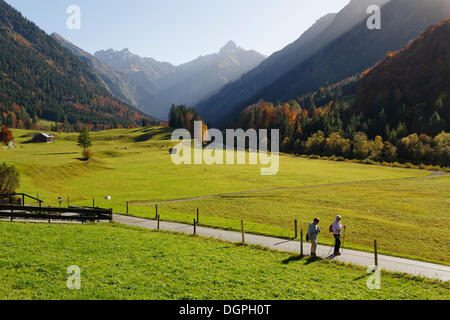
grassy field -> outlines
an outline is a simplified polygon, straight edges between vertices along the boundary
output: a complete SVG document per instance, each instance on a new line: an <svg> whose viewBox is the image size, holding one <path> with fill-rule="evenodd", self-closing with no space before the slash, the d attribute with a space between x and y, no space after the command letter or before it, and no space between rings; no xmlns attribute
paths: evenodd
<svg viewBox="0 0 450 320"><path fill-rule="evenodd" d="M14 130L17 148L13 150L0 150L0 161L16 165L22 175L20 192L36 195L46 201L43 205L56 205L58 197L70 196L71 204L90 205L95 197L97 205L112 208L117 212L125 212L125 201L132 201L129 214L154 218L154 206L145 204L175 199L274 188L285 188L276 191L257 193L247 193L201 200L160 205L161 219L191 223L197 207L201 210L201 224L229 229L240 229L240 219L245 219L247 231L285 237L293 236L293 222L296 218L304 229L315 216L321 218L323 232L319 242L330 244L331 240L327 230L336 214L342 214L349 229L345 245L369 251L374 238L379 241L381 250L386 253L450 264L450 176L426 177L431 174L426 171L307 159L287 155L280 158L280 173L275 176L261 176L259 166L242 165L238 166L176 166L171 162L169 150L174 144L170 140L170 131L164 128L110 130L92 134L95 159L89 162L79 161L80 150L76 145L77 134L59 134L54 144L26 144L34 132L22 130ZM111 202L104 200L105 196L112 196Z"/></svg>
<svg viewBox="0 0 450 320"><path fill-rule="evenodd" d="M298 219L301 228L307 230L308 222L319 216L322 221L321 243L332 244L333 240L328 228L337 213L345 217L345 222L349 227L346 233L346 246L356 249L369 250L373 244L373 239L377 239L382 252L389 254L396 254L421 260L437 261L448 264L450 255L450 228L449 202L450 196L450 176L414 180L399 180L379 182L369 182L319 187L302 187L269 192L223 196L217 198L160 205L160 214L167 219L191 223L196 208L200 208L202 224L227 228L231 227L239 231L241 218L251 222L246 224L246 229L251 232L286 237L294 237L294 218ZM141 216L154 217L154 213L141 212ZM140 213L140 208L132 209Z"/></svg>
<svg viewBox="0 0 450 320"><path fill-rule="evenodd" d="M450 299L450 284L387 273L382 274L381 290L370 291L366 286L367 277L365 269L326 261L301 260L286 253L274 252L252 247L231 244L213 240L133 228L113 224L97 225L55 225L0 222L0 299L296 299ZM76 265L81 268L81 290L69 290L66 286L68 266Z"/></svg>

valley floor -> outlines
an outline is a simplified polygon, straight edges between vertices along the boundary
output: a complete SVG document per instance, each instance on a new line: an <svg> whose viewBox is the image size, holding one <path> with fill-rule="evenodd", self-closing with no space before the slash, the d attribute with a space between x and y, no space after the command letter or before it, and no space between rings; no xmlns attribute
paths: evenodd
<svg viewBox="0 0 450 320"><path fill-rule="evenodd" d="M170 129L164 128L110 130L90 133L93 144L94 160L87 162L80 161L80 150L76 145L77 134L58 133L54 144L26 144L35 131L14 130L16 150L0 150L0 161L15 165L21 174L21 187L17 191L39 196L45 201L44 205L58 206L58 197L63 197L65 206L69 196L71 205L91 206L94 198L97 206L113 208L115 213L125 213L128 200L130 215L147 218L155 218L154 203L159 203L159 212L162 220L191 224L199 207L201 226L240 231L240 220L244 219L247 232L290 239L294 234L294 219L298 219L299 229L305 229L315 216L321 219L322 232L319 242L330 246L333 240L327 230L337 214L341 214L348 228L346 247L358 250L371 251L374 239L378 240L380 253L450 265L450 175L437 176L427 171L308 159L285 155L280 156L280 170L277 176L260 176L260 166L244 165L240 166L176 165L171 162L169 149L177 143L170 141ZM185 198L195 198L190 201L177 201ZM257 194L248 190L261 190ZM111 200L104 199L111 195Z"/></svg>

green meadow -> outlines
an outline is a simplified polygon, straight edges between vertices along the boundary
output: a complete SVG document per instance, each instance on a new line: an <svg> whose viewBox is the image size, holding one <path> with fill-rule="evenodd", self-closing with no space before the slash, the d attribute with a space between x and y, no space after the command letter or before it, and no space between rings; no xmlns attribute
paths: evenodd
<svg viewBox="0 0 450 320"><path fill-rule="evenodd" d="M265 250L255 247L232 244L215 240L128 227L115 224L81 225L41 224L0 222L0 299L248 299L286 299L290 300L309 299L402 299L415 300L431 299L448 300L450 296L449 283L428 280L389 273L382 273L381 290L369 290L366 285L368 278L365 269L323 260L300 259L290 254ZM68 267L75 265L81 268L81 290L71 290L67 289Z"/></svg>
<svg viewBox="0 0 450 320"><path fill-rule="evenodd" d="M244 219L247 232L285 237L293 237L294 219L298 220L300 227L304 229L315 216L321 219L322 233L319 242L330 245L332 241L327 231L336 214L341 214L348 229L345 243L347 247L370 251L374 239L378 239L380 250L384 253L446 264L450 264L450 176L433 176L429 171L309 159L287 155L280 156L280 172L274 176L261 176L259 166L245 165L178 165L172 164L169 149L176 144L170 140L170 131L166 128L149 128L144 129L121 129L92 133L94 159L88 162L80 161L81 151L76 145L77 134L56 134L56 142L52 144L26 144L35 132L23 130L14 130L17 148L12 150L0 150L0 161L16 165L21 175L21 191L45 199L44 205L57 205L57 197L64 197L64 203L69 195L71 205L91 205L94 197L98 206L112 208L117 213L126 213L126 201L130 201L129 214L144 217L155 218L154 204L177 199L219 195L213 198L160 204L159 211L162 220L192 223L196 209L200 208L200 224L219 228L240 230L240 220ZM277 189L263 193L253 190ZM112 201L104 200L106 196L112 196ZM237 192L241 194L225 195Z"/></svg>

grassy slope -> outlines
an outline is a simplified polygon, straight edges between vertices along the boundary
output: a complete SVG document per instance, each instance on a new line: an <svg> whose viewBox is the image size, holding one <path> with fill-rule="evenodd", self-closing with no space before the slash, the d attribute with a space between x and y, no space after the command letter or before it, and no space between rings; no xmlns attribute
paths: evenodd
<svg viewBox="0 0 450 320"><path fill-rule="evenodd" d="M21 130L14 131L18 148L14 150L0 150L0 160L17 165L22 175L22 185L20 191L34 195L38 193L46 201L45 205L56 204L57 197L70 195L71 204L89 205L95 197L97 205L114 208L116 212L125 212L125 201L137 200L149 202L205 195L279 187L302 187L314 185L323 185L317 188L297 188L258 194L243 195L160 206L162 219L191 222L196 208L201 208L201 224L238 229L241 217L245 220L248 231L281 236L292 236L293 220L297 218L303 228L315 216L321 217L324 232L336 213L343 214L350 231L346 242L353 247L369 249L374 237L380 241L382 249L390 253L413 256L448 263L449 251L447 240L450 236L449 205L450 186L449 177L361 183L335 186L324 186L328 184L366 180L400 179L412 177L424 177L430 173L424 171L373 166L350 163L321 161L285 156L281 156L280 171L277 176L261 176L258 166L176 166L171 162L168 150L173 144L166 129L155 128L151 129L111 130L92 134L96 160L86 163L76 160L79 156L75 134L61 134L54 145L20 144L31 137L32 132ZM131 213L139 216L154 217L154 208L137 205L131 207ZM324 243L330 243L330 236L325 231L320 239ZM112 201L103 200L106 195L112 195ZM412 240L421 239L415 249Z"/></svg>
<svg viewBox="0 0 450 320"><path fill-rule="evenodd" d="M448 283L436 282L391 274L383 274L381 291L367 290L365 269L323 261L299 260L286 253L273 252L251 247L229 244L218 241L144 230L116 225L55 225L0 222L0 299L445 299L450 299L450 288ZM78 265L81 269L81 291L66 289L67 268L72 265Z"/></svg>

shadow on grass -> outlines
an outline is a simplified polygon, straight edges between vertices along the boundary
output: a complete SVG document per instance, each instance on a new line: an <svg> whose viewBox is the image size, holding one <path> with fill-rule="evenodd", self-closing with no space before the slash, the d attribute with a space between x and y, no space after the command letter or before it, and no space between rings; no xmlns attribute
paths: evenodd
<svg viewBox="0 0 450 320"><path fill-rule="evenodd" d="M289 258L282 261L282 264L288 264L292 262L294 262L305 261L304 265L308 265L319 261L323 259L316 257L297 256L293 256Z"/></svg>
<svg viewBox="0 0 450 320"><path fill-rule="evenodd" d="M365 274L361 276L353 279L353 281L358 281L366 278L370 276L370 274Z"/></svg>
<svg viewBox="0 0 450 320"><path fill-rule="evenodd" d="M152 128L148 128L150 129L143 130L144 133L134 138L135 143L136 142L144 142L150 140L157 135L160 135L165 134L165 136L160 137L159 140L171 140L171 130L167 128L160 128L156 129Z"/></svg>
<svg viewBox="0 0 450 320"><path fill-rule="evenodd" d="M69 155L78 154L78 152L68 152L64 153L54 153L38 154L33 154L36 156L48 156L63 155Z"/></svg>

